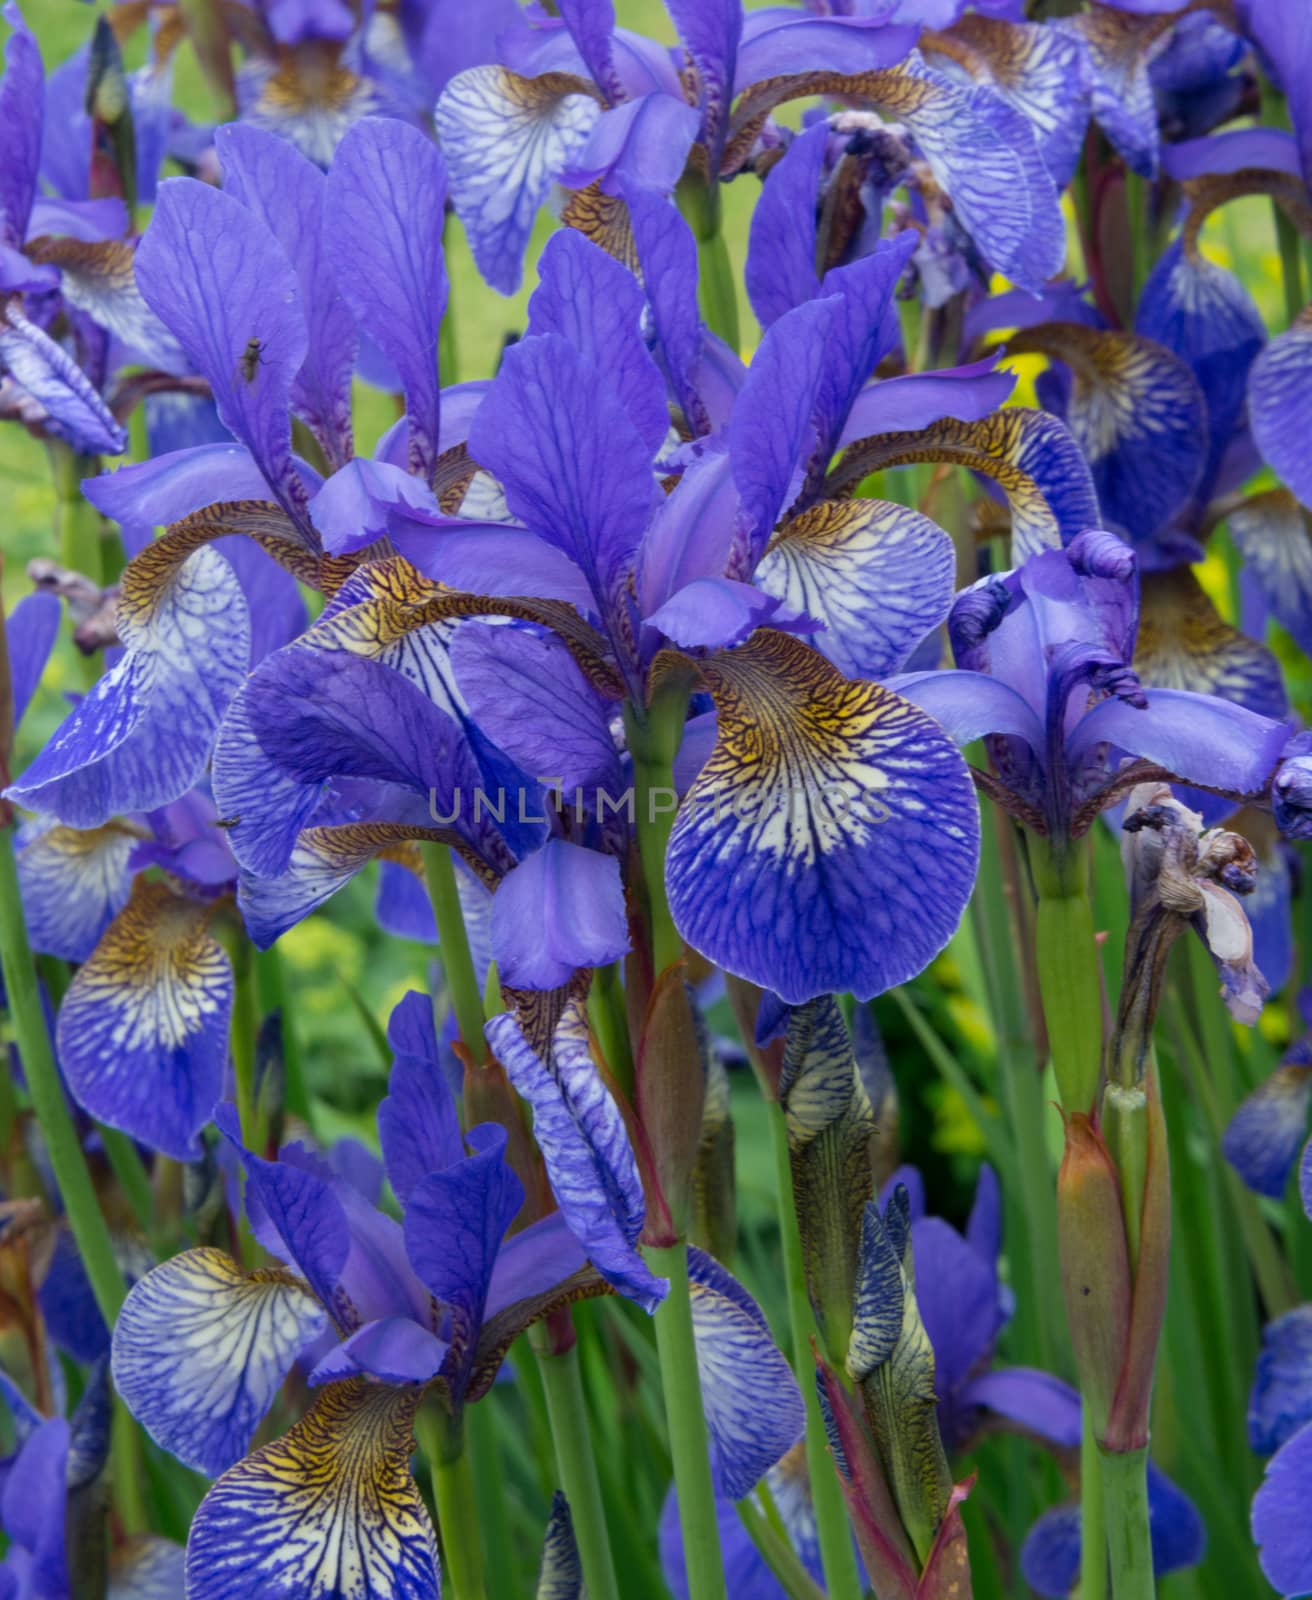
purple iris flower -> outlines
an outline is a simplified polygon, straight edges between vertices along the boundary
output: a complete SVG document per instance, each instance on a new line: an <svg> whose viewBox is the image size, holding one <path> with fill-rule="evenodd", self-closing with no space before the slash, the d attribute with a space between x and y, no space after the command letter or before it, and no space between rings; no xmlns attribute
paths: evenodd
<svg viewBox="0 0 1312 1600"><path fill-rule="evenodd" d="M235 1587L365 1573L381 1593L437 1597L437 1544L409 1470L412 1419L424 1394L435 1385L453 1415L487 1391L509 1345L533 1320L605 1285L567 1211L555 1211L510 1234L525 1193L506 1159L506 1130L482 1124L462 1137L454 1099L439 1065L430 1002L412 993L394 1011L389 1032L396 1059L378 1121L388 1179L404 1213L402 1223L383 1213L326 1163L296 1144L269 1162L243 1148L231 1107L220 1108L216 1120L246 1169L246 1210L256 1239L284 1266L247 1274L220 1250L192 1249L155 1268L130 1294L114 1331L113 1370L117 1390L155 1438L192 1467L222 1476L193 1521L188 1550L188 1586L197 1596L227 1596ZM297 1358L313 1361L308 1383L320 1392L312 1411L283 1438L249 1456L251 1439ZM611 1185L636 1185L631 1154L616 1113L622 1144L584 1145L594 1178L607 1160ZM356 1517L356 1495L378 1491L385 1516Z"/></svg>
<svg viewBox="0 0 1312 1600"><path fill-rule="evenodd" d="M70 123L59 98L71 70L87 73L84 55L47 81L36 41L12 0L2 11L9 28L0 102L0 416L16 418L36 434L64 443L83 455L120 454L126 447L125 419L143 392L182 387L187 367L182 347L147 304L135 283L128 211L121 197L89 195L90 129L85 111ZM149 66L124 85L139 115L137 161L142 184L152 186L164 149L152 136L161 103L167 109L168 72ZM127 377L122 370L135 364L150 370Z"/></svg>
<svg viewBox="0 0 1312 1600"><path fill-rule="evenodd" d="M1305 1304L1275 1320L1265 1329L1249 1402L1249 1440L1255 1452L1271 1455L1262 1485L1254 1496L1251 1524L1263 1572L1274 1589L1284 1597L1304 1595L1312 1586L1312 1545L1309 1541L1306 1513L1307 1496L1312 1480L1312 1309ZM1300 1189L1304 1211L1312 1217L1312 1157L1305 1151L1300 1170Z"/></svg>
<svg viewBox="0 0 1312 1600"><path fill-rule="evenodd" d="M898 689L922 705L964 742L986 735L998 778L988 789L1012 814L1057 843L1083 835L1100 811L1120 798L1139 775L1194 783L1229 801L1262 794L1287 737L1284 725L1215 696L1172 688L1143 688L1132 666L1139 621L1135 554L1112 535L1094 530L1080 536L1064 551L1041 552L1010 573L984 579L959 595L949 619L949 633L959 670L921 673L896 680Z"/></svg>
<svg viewBox="0 0 1312 1600"><path fill-rule="evenodd" d="M485 278L504 293L516 288L532 221L554 179L576 193L566 202L566 217L596 234L635 195L668 196L682 177L691 151L712 183L739 171L756 150L777 147L781 135L767 120L780 101L825 92L874 103L903 128L905 160L923 159L997 267L1036 287L1059 266L1063 243L1055 192L1026 118L1009 103L1002 76L964 89L911 53L922 27L946 27L964 8L934 0L908 0L863 11L836 7L808 15L778 7L745 12L738 0L668 1L683 49L674 52L616 26L611 0L576 0L553 18L537 12L499 37L499 63L455 76L438 102L437 125L452 168L453 198Z"/></svg>
<svg viewBox="0 0 1312 1600"><path fill-rule="evenodd" d="M29 1596L52 1600L74 1593L74 1583L89 1576L84 1569L70 1570L70 1555L95 1546L94 1538L84 1544L79 1519L101 1515L95 1496L87 1493L108 1461L112 1408L107 1361L101 1360L90 1370L78 1404L69 1416L44 1417L5 1373L0 1372L0 1398L8 1411L14 1440L13 1452L0 1461L0 1523L10 1545L0 1564L0 1594L18 1600ZM183 1550L168 1540L148 1534L130 1541L112 1555L107 1574L107 1600L128 1600L137 1593L178 1592L183 1581Z"/></svg>
<svg viewBox="0 0 1312 1600"><path fill-rule="evenodd" d="M1257 1193L1280 1200L1307 1136L1309 1109L1312 1105L1312 1035L1306 1032L1292 1042L1276 1069L1240 1102L1222 1138L1222 1151L1247 1185ZM1305 1027L1312 1027L1312 990L1304 989L1299 992L1298 1005Z"/></svg>

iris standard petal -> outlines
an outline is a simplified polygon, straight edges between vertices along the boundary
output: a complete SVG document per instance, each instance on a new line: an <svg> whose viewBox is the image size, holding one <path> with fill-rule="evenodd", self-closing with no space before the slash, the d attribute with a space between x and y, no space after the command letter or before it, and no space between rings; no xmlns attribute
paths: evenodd
<svg viewBox="0 0 1312 1600"><path fill-rule="evenodd" d="M258 1593L314 1596L314 1600L354 1600L363 1594L382 1600L440 1600L437 1540L409 1468L418 1393L352 1379L326 1387L307 1416L283 1436L230 1469L210 1490L193 1521L188 1543L186 1575L189 1600L232 1600L233 1595Z"/></svg>
<svg viewBox="0 0 1312 1600"><path fill-rule="evenodd" d="M717 1492L734 1500L743 1499L800 1438L806 1424L802 1396L788 1362L774 1342L765 1319L755 1301L719 1263L699 1249L690 1246L688 1263L694 1335L711 1452L712 1476Z"/></svg>
<svg viewBox="0 0 1312 1600"><path fill-rule="evenodd" d="M59 1010L58 1054L72 1094L91 1114L177 1160L192 1160L198 1155L197 1137L221 1095L234 981L228 958L210 930L210 907L180 897L164 883L138 878L129 901L74 978Z"/></svg>
<svg viewBox="0 0 1312 1600"><path fill-rule="evenodd" d="M607 371L556 333L524 339L506 351L499 373L470 427L469 452L503 483L511 511L524 524L570 556L587 576L601 614L611 620L621 610L627 577L639 539L654 506L651 454L612 386Z"/></svg>
<svg viewBox="0 0 1312 1600"><path fill-rule="evenodd" d="M663 442L670 428L664 381L642 338L643 292L633 275L599 247L568 227L552 235L539 260L539 285L529 301L527 335L557 334L570 343L588 363L605 371L611 388L653 457Z"/></svg>
<svg viewBox="0 0 1312 1600"><path fill-rule="evenodd" d="M24 239L37 188L42 143L44 100L44 71L37 39L27 26L17 5L6 5L3 18L12 30L4 46L5 69L0 84L0 240L18 247Z"/></svg>
<svg viewBox="0 0 1312 1600"><path fill-rule="evenodd" d="M592 1057L585 1017L577 1002L568 1001L545 1058L531 1045L517 1019L509 1013L489 1021L486 1036L517 1092L534 1110L534 1137L542 1151L555 1197L569 1226L597 1270L622 1293L652 1312L667 1293L667 1284L650 1273L636 1247L645 1217L645 1201L626 1124Z"/></svg>
<svg viewBox="0 0 1312 1600"><path fill-rule="evenodd" d="M149 305L177 337L197 370L209 380L221 421L244 444L292 517L303 516L304 491L292 460L289 406L292 385L308 353L308 335L300 287L288 257L264 223L231 196L190 177L162 182L152 222L137 251L135 266L139 286Z"/></svg>
<svg viewBox="0 0 1312 1600"><path fill-rule="evenodd" d="M455 75L443 90L436 109L437 132L450 170L452 202L467 234L480 271L489 284L504 294L512 294L520 284L523 254L537 212L556 174L566 169L582 150L602 109L590 84L559 72L528 79L501 66L479 66Z"/></svg>
<svg viewBox="0 0 1312 1600"><path fill-rule="evenodd" d="M814 643L845 676L882 680L900 667L920 640L948 616L956 571L952 540L939 526L916 511L885 501L837 500L819 502L783 524L767 548L755 574L756 584L788 606L825 624Z"/></svg>
<svg viewBox="0 0 1312 1600"><path fill-rule="evenodd" d="M387 1093L378 1109L378 1125L388 1179L402 1207L422 1179L463 1159L464 1150L456 1104L439 1058L431 998L412 990L394 1007L388 1025L388 1040L395 1055Z"/></svg>
<svg viewBox="0 0 1312 1600"><path fill-rule="evenodd" d="M307 355L291 386L291 405L321 443L331 467L341 466L352 456L351 385L357 342L351 315L330 264L329 231L325 218L326 184L325 175L286 139L253 127L227 123L216 132L216 151L223 169L223 187L264 223L291 261L300 286L308 336ZM333 229L347 225L342 213L334 208ZM234 499L231 489L217 498Z"/></svg>
<svg viewBox="0 0 1312 1600"><path fill-rule="evenodd" d="M10 667L10 691L12 698L12 728L19 727L44 672L58 634L62 610L57 596L39 590L20 599L6 619L6 636Z"/></svg>
<svg viewBox="0 0 1312 1600"><path fill-rule="evenodd" d="M1299 1431L1269 1463L1263 1483L1254 1497L1251 1521L1253 1539L1259 1547L1259 1557L1264 1575L1282 1596L1300 1596L1312 1591L1312 1526L1307 1515L1308 1484L1312 1479L1312 1425Z"/></svg>
<svg viewBox="0 0 1312 1600"><path fill-rule="evenodd" d="M409 428L407 465L417 476L430 480L438 452L440 409L437 346L448 290L442 246L442 222L447 186L445 163L430 139L397 118L367 117L355 123L339 144L326 182L325 201L331 221L325 231L325 252L341 293L361 330L383 350L402 378Z"/></svg>
<svg viewBox="0 0 1312 1600"><path fill-rule="evenodd" d="M215 1248L189 1250L154 1268L132 1288L119 1316L113 1335L112 1368L116 1390L154 1439L187 1465L214 1477L242 1458L301 1350L326 1329L328 1315L305 1283L285 1272L265 1269L247 1276L229 1256Z"/></svg>
<svg viewBox="0 0 1312 1600"><path fill-rule="evenodd" d="M688 943L727 969L773 990L791 1003L847 988L866 999L921 970L950 937L973 884L978 844L978 812L969 772L945 733L909 702L871 684L846 680L815 651L785 635L762 630L746 645L697 664L718 709L717 745L681 805L672 833L665 875L674 921Z"/></svg>
<svg viewBox="0 0 1312 1600"><path fill-rule="evenodd" d="M816 208L830 128L825 120L799 133L771 171L751 216L744 286L761 326L768 327L790 309L815 297L820 289L816 269Z"/></svg>
<svg viewBox="0 0 1312 1600"><path fill-rule="evenodd" d="M711 422L699 385L702 354L702 327L697 298L698 276L697 245L691 229L676 207L662 196L631 187L624 194L644 291L650 311L658 351L675 398L691 431L698 436L710 432Z"/></svg>

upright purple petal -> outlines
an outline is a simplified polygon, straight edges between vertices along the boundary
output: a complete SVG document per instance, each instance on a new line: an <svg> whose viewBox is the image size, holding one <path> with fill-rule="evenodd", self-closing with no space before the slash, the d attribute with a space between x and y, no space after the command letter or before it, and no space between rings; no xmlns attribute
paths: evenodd
<svg viewBox="0 0 1312 1600"><path fill-rule="evenodd" d="M674 204L658 194L635 188L626 191L625 197L640 270L655 333L656 355L663 365L671 390L693 434L709 433L711 421L698 384L702 352L702 328L697 298L698 270L696 242L690 228Z"/></svg>
<svg viewBox="0 0 1312 1600"><path fill-rule="evenodd" d="M378 1108L378 1125L389 1182L403 1207L414 1188L432 1172L443 1170L464 1157L457 1108L439 1059L431 999L412 990L398 1003L389 1019L388 1038L395 1055L387 1095Z"/></svg>
<svg viewBox="0 0 1312 1600"><path fill-rule="evenodd" d="M553 234L539 258L539 285L529 303L528 335L557 334L572 344L588 363L603 369L636 430L654 457L670 429L664 383L641 335L644 296L634 276L610 255L571 228Z"/></svg>
<svg viewBox="0 0 1312 1600"><path fill-rule="evenodd" d="M744 286L762 327L767 327L785 312L817 295L820 286L816 270L816 209L829 132L828 122L821 122L795 137L782 159L771 170L751 217Z"/></svg>
<svg viewBox="0 0 1312 1600"><path fill-rule="evenodd" d="M19 727L43 674L58 634L61 612L59 598L46 592L39 591L22 598L5 621L7 647L10 663L13 727Z"/></svg>
<svg viewBox="0 0 1312 1600"><path fill-rule="evenodd" d="M186 177L162 182L153 219L138 249L134 268L143 297L182 345L197 370L210 381L221 421L248 449L263 475L293 518L303 517L304 491L292 460L289 407L292 386L308 352L308 333L300 285L288 257L266 225L234 197Z"/></svg>
<svg viewBox="0 0 1312 1600"><path fill-rule="evenodd" d="M323 173L284 139L252 127L229 123L217 131L216 148L224 173L224 188L263 222L282 247L297 273L308 333L306 358L290 391L293 408L320 441L332 466L341 466L352 454L350 387L357 345L352 320L328 259L328 236L345 220L337 213L331 230L325 224L326 181Z"/></svg>
<svg viewBox="0 0 1312 1600"><path fill-rule="evenodd" d="M12 30L5 46L5 70L0 85L0 243L20 247L25 237L35 195L41 155L44 102L44 69L37 40L26 24L17 4L10 2L3 9L3 18Z"/></svg>
<svg viewBox="0 0 1312 1600"><path fill-rule="evenodd" d="M700 108L702 117L701 142L707 147L711 172L717 171L735 82L737 55L743 24L742 8L738 0L669 0L667 8L697 72Z"/></svg>
<svg viewBox="0 0 1312 1600"><path fill-rule="evenodd" d="M629 939L618 859L561 839L552 839L505 875L493 898L491 928L493 953L502 982L512 987L550 991L570 981L578 969L605 965L628 953Z"/></svg>
<svg viewBox="0 0 1312 1600"><path fill-rule="evenodd" d="M442 224L447 185L445 161L429 139L398 119L368 117L356 122L339 145L327 178L325 248L339 287L361 330L382 349L403 379L409 427L408 466L420 476L430 479L438 451L440 413L437 343L448 290L442 247Z"/></svg>
<svg viewBox="0 0 1312 1600"><path fill-rule="evenodd" d="M1259 1547L1261 1569L1270 1583L1282 1596L1299 1596L1312 1591L1312 1521L1307 1514L1309 1487L1312 1482L1312 1425L1301 1429L1268 1465L1264 1481L1254 1497L1251 1521L1253 1539Z"/></svg>

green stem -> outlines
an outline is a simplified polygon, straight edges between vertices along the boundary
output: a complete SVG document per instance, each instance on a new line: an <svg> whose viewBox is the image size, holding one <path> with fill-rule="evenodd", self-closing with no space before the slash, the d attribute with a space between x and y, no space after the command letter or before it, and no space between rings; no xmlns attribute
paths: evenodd
<svg viewBox="0 0 1312 1600"><path fill-rule="evenodd" d="M285 1085L285 1103L288 1111L308 1122L312 1121L311 1108L304 1078L303 1065L292 1014L288 1005L280 954L275 943L267 949L254 951L255 976L260 1014L264 1016L276 1012L280 1015Z"/></svg>
<svg viewBox="0 0 1312 1600"><path fill-rule="evenodd" d="M1107 1546L1100 1456L1089 1409L1083 1408L1080 1466L1081 1556L1079 1593L1082 1600L1104 1600L1107 1592Z"/></svg>
<svg viewBox="0 0 1312 1600"><path fill-rule="evenodd" d="M22 915L11 828L0 826L0 962L16 1039L23 1059L30 1096L68 1219L98 1307L112 1329L126 1292L106 1222L102 1214L55 1065Z"/></svg>
<svg viewBox="0 0 1312 1600"><path fill-rule="evenodd" d="M1082 882L1084 861L1081 857L1074 871L1040 872L1035 944L1036 965L1053 1066L1063 1107L1068 1112L1089 1112L1095 1099L1101 1070L1103 1026L1102 987L1091 900Z"/></svg>
<svg viewBox="0 0 1312 1600"><path fill-rule="evenodd" d="M576 1345L561 1353L550 1352L544 1330L539 1323L530 1331L543 1383L560 1482L569 1503L589 1600L618 1600L619 1592L606 1523Z"/></svg>
<svg viewBox="0 0 1312 1600"><path fill-rule="evenodd" d="M479 1509L469 1455L465 1452L462 1426L434 1408L423 1408L416 1417L416 1434L428 1460L441 1537L445 1571L450 1583L453 1600L484 1600L486 1592L479 1528Z"/></svg>
<svg viewBox="0 0 1312 1600"><path fill-rule="evenodd" d="M1100 1462L1113 1600L1154 1600L1155 1589L1150 1532L1146 1474L1147 1454L1145 1450L1123 1453L1101 1453Z"/></svg>
<svg viewBox="0 0 1312 1600"><path fill-rule="evenodd" d="M439 957L461 1041L474 1060L479 1063L486 1058L483 1000L470 948L457 888L456 871L449 846L437 842L421 845L424 857L426 881L439 936Z"/></svg>
<svg viewBox="0 0 1312 1600"><path fill-rule="evenodd" d="M681 1242L667 1247L648 1247L647 1259L653 1271L670 1279L670 1292L654 1319L670 1448L677 1496L690 1600L726 1600L726 1591L692 1319L686 1245Z"/></svg>
<svg viewBox="0 0 1312 1600"><path fill-rule="evenodd" d="M699 274L699 298L704 321L736 354L740 348L736 281L721 227L721 210L718 184L709 184L699 175L689 172L679 182L676 192L678 204L689 222L697 242Z"/></svg>
<svg viewBox="0 0 1312 1600"><path fill-rule="evenodd" d="M494 1596L514 1594L516 1588L517 1571L506 1503L506 1476L496 1429L497 1418L490 1394L465 1412L466 1437L478 1509L480 1534L490 1593Z"/></svg>
<svg viewBox="0 0 1312 1600"><path fill-rule="evenodd" d="M248 1149L258 1156L265 1153L257 1122L256 1093L256 1044L258 1021L253 976L251 946L238 932L232 938L229 951L234 973L234 986L230 1033L230 1042L235 1086L236 1104L242 1137Z"/></svg>
<svg viewBox="0 0 1312 1600"><path fill-rule="evenodd" d="M1278 202L1272 198L1270 203L1278 251L1281 263L1286 319L1292 323L1305 304L1299 232ZM1261 86L1261 102L1262 120L1266 125L1287 130L1291 127L1286 97L1263 78Z"/></svg>
<svg viewBox="0 0 1312 1600"><path fill-rule="evenodd" d="M107 1159L132 1209L136 1221L148 1238L154 1238L154 1197L149 1176L130 1136L105 1124L96 1124Z"/></svg>
<svg viewBox="0 0 1312 1600"><path fill-rule="evenodd" d="M815 1371L810 1342L816 1328L807 1292L801 1239L794 1202L785 1117L781 1107L776 1103L768 1108L775 1159L777 1211L781 1233L789 1311L793 1364L805 1404L806 1424L806 1451L815 1520L827 1591L832 1600L860 1600L862 1589L842 1489L830 1455L815 1383Z"/></svg>
<svg viewBox="0 0 1312 1600"><path fill-rule="evenodd" d="M143 1468L140 1436L135 1422L122 1400L115 1396L113 1413L110 1472L113 1504L123 1532L128 1535L144 1533L151 1527L144 1494Z"/></svg>
<svg viewBox="0 0 1312 1600"><path fill-rule="evenodd" d="M672 918L665 889L665 858L677 808L672 766L678 747L687 704L687 688L669 683L657 692L650 709L643 715L630 703L626 709L626 731L634 768L635 825L647 899L653 963L657 975L682 958L683 945Z"/></svg>
<svg viewBox="0 0 1312 1600"><path fill-rule="evenodd" d="M634 1098L635 1070L627 1016L625 996L617 962L594 970L588 1002L589 1017L603 1056L614 1078L629 1098Z"/></svg>
<svg viewBox="0 0 1312 1600"><path fill-rule="evenodd" d="M790 1600L825 1600L825 1593L815 1583L792 1547L770 1523L765 1514L749 1500L737 1502L736 1509L741 1521L752 1542ZM834 1592L831 1585L828 1590L831 1600Z"/></svg>
<svg viewBox="0 0 1312 1600"><path fill-rule="evenodd" d="M59 544L59 559L65 568L83 575L100 587L104 582L104 560L102 542L102 520L99 512L82 494L80 484L83 477L95 475L99 467L98 459L81 455L62 442L50 440L47 447L56 500L56 522ZM95 654L79 658L79 670L86 687L94 685L100 673L100 658Z"/></svg>

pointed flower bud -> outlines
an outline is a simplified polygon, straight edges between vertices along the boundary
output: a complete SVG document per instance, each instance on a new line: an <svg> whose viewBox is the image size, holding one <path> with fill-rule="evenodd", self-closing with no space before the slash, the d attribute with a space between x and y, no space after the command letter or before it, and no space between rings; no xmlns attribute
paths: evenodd
<svg viewBox="0 0 1312 1600"><path fill-rule="evenodd" d="M1086 1115L1074 1112L1065 1120L1066 1147L1058 1178L1057 1205L1063 1286L1081 1393L1090 1409L1095 1435L1102 1440L1123 1366L1129 1336L1133 1288L1122 1204L1120 1179L1105 1142Z"/></svg>

